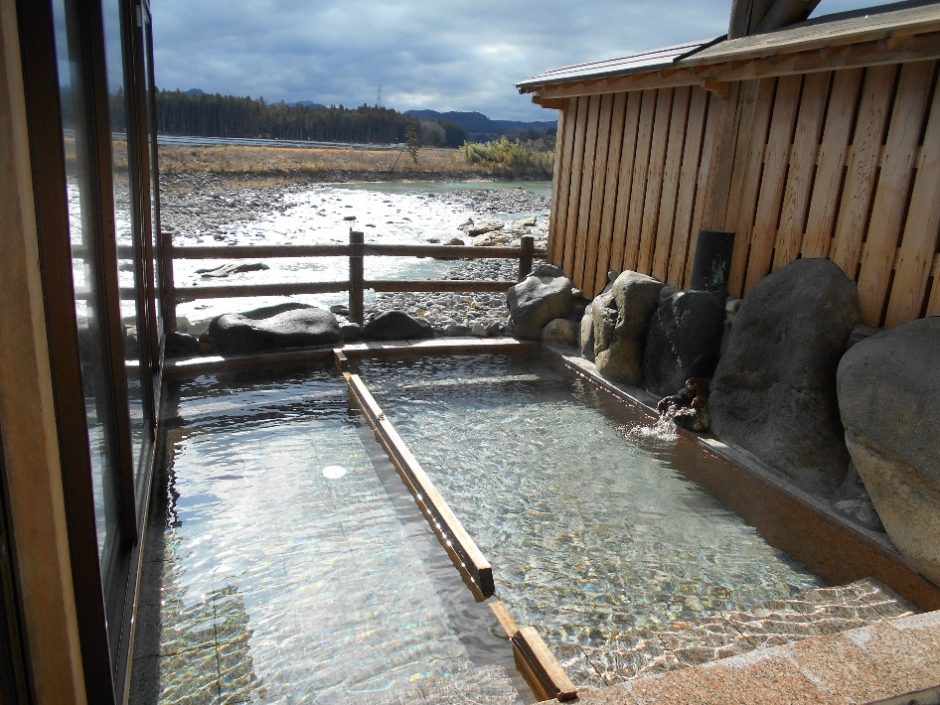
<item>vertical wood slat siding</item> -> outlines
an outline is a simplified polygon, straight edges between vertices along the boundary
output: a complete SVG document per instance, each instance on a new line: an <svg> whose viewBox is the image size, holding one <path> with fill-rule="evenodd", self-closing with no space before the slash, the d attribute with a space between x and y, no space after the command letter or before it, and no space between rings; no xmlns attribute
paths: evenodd
<svg viewBox="0 0 940 705"><path fill-rule="evenodd" d="M928 93L933 74L933 66L925 62L906 64L901 68L898 87L868 227L868 237L863 253L858 279L860 303L864 320L880 320L884 306L906 207L916 154L921 133L922 119L927 106Z"/></svg>
<svg viewBox="0 0 940 705"><path fill-rule="evenodd" d="M729 227L736 233L729 276L728 292L739 297L745 293L744 288L751 243L750 237L740 237L737 233L751 233L753 227L760 191L764 149L766 145L776 86L776 78L752 83L747 92L748 100L752 94L753 105L742 123L743 134L750 135L750 140L738 140L743 149L736 157L732 180L731 197L729 201Z"/></svg>
<svg viewBox="0 0 940 705"><path fill-rule="evenodd" d="M740 120L724 222L736 234L729 293L742 296L768 274L800 257L829 256L858 282L864 320L871 325L896 325L928 313L940 313L940 287L935 267L940 253L940 108L936 60L745 81L737 92ZM679 87L570 99L559 133L559 163L551 231L553 260L562 265L589 298L606 285L608 270L637 269L676 286L688 286L698 231L702 223L704 188L714 152L720 98L697 87Z"/></svg>
<svg viewBox="0 0 940 705"><path fill-rule="evenodd" d="M617 199L611 253L607 270L621 271L626 241L626 234L633 183L633 169L639 132L639 117L643 94L637 92L628 93L624 129L624 133L618 182Z"/></svg>
<svg viewBox="0 0 940 705"><path fill-rule="evenodd" d="M657 92L653 131L648 168L646 175L646 186L643 205L643 215L640 227L640 246L637 259L637 269L644 272L651 271L654 242L657 230L663 182L672 104L673 89L662 89Z"/></svg>
<svg viewBox="0 0 940 705"><path fill-rule="evenodd" d="M813 175L829 93L832 76L831 72L820 72L805 77L790 160L790 168L787 179L776 240L773 264L774 271L797 259L800 252L813 184Z"/></svg>
<svg viewBox="0 0 940 705"><path fill-rule="evenodd" d="M584 150L587 128L587 119L589 99L582 97L577 99L575 116L573 144L571 162L571 178L568 193L560 196L568 198L565 231L565 245L563 265L564 271L572 275L577 241L577 223L578 219L584 156Z"/></svg>
<svg viewBox="0 0 940 705"><path fill-rule="evenodd" d="M797 110L802 84L801 76L795 75L779 79L773 105L770 125L764 154L760 193L758 197L751 236L751 246L746 268L745 291L750 291L766 274L770 269L773 258L773 249L778 225Z"/></svg>
<svg viewBox="0 0 940 705"><path fill-rule="evenodd" d="M558 229L558 218L564 218L556 195L560 193L566 193L570 182L570 164L567 159L570 151L570 144L566 145L566 129L565 108L559 111L559 117L556 134L556 157L554 163L553 176L552 203L549 216L548 233L548 262L558 262L558 257L557 247L564 247L564 236ZM564 175L567 166L567 177Z"/></svg>
<svg viewBox="0 0 940 705"><path fill-rule="evenodd" d="M609 137L603 200L599 236L599 243L593 285L590 286L591 296L596 296L606 285L610 262L619 184L619 176L624 143L624 130L627 96L624 92L615 95L611 109L612 115ZM585 280L586 288L591 283Z"/></svg>
<svg viewBox="0 0 940 705"><path fill-rule="evenodd" d="M668 272L665 276L665 281L676 282L681 286L684 281L685 267L697 193L697 179L702 157L701 150L708 103L708 95L703 89L691 89L686 132L681 166L677 186L678 190L675 214L673 221L673 235L670 244Z"/></svg>
<svg viewBox="0 0 940 705"><path fill-rule="evenodd" d="M624 249L624 257L619 270L637 270L641 235L640 231L646 194L646 185L653 134L657 90L649 90L642 93L636 149L633 165L632 185Z"/></svg>
<svg viewBox="0 0 940 705"><path fill-rule="evenodd" d="M709 146L717 142L720 131L719 119L721 114L721 100L716 94L709 94L708 98L701 155L701 161L697 178L695 202L689 241L687 249L685 272L680 285L684 288L691 288L691 283L695 249L698 243L698 230L704 219L709 196L707 185L712 166L713 151Z"/></svg>
<svg viewBox="0 0 940 705"><path fill-rule="evenodd" d="M828 256L836 218L851 130L857 107L857 101L863 75L862 68L835 72L822 140L817 160L816 176L810 201L810 206L802 250L803 257L824 257Z"/></svg>
<svg viewBox="0 0 940 705"><path fill-rule="evenodd" d="M835 233L829 256L849 276L855 279L860 256L866 222L869 215L884 131L886 126L898 66L889 65L869 68L866 73L851 149L845 184L837 218Z"/></svg>
<svg viewBox="0 0 940 705"><path fill-rule="evenodd" d="M571 272L576 281L584 281L584 268L589 240L594 239L595 233L589 238L591 202L596 151L600 98L599 94L588 98L587 122L581 178L581 193L577 221L575 258Z"/></svg>
<svg viewBox="0 0 940 705"><path fill-rule="evenodd" d="M603 207L606 193L605 182L607 174L607 163L609 151L609 141L612 118L612 95L608 94L600 97L598 108L598 118L593 176L592 197L588 224L589 232L586 254L581 280L592 287L595 280Z"/></svg>
<svg viewBox="0 0 940 705"><path fill-rule="evenodd" d="M921 158L918 164L899 252L894 282L890 295L885 325L894 326L920 316L925 295L929 287L931 266L936 255L940 254L940 175L940 91L936 87L937 83L935 67L934 92L923 143ZM940 276L936 276L933 283L932 305L928 306L927 314L940 314Z"/></svg>
<svg viewBox="0 0 940 705"><path fill-rule="evenodd" d="M656 231L653 235L652 268L653 276L663 281L667 278L669 258L671 247L678 195L680 170L687 124L690 95L690 91L687 87L674 89L662 182L663 183Z"/></svg>

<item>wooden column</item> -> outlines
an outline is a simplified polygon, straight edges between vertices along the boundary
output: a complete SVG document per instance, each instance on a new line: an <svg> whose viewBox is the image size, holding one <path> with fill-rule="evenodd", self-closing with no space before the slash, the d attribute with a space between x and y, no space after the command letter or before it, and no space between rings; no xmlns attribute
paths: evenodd
<svg viewBox="0 0 940 705"><path fill-rule="evenodd" d="M534 245L534 237L530 235L524 235L521 239L521 252L519 260L519 267L518 276L519 282L523 280L532 272Z"/></svg>
<svg viewBox="0 0 940 705"><path fill-rule="evenodd" d="M351 230L349 234L350 249L349 266L350 275L349 290L349 317L352 322L362 325L364 321L364 276L363 253L364 234L360 231Z"/></svg>
<svg viewBox="0 0 940 705"><path fill-rule="evenodd" d="M0 299L5 303L0 322L0 429L2 433L4 477L9 498L10 530L14 537L21 615L25 630L31 678L36 702L86 703L86 695L66 517L46 329L26 117L15 3L0 4L0 172L5 175L5 186L0 193L0 231L4 241L0 253Z"/></svg>

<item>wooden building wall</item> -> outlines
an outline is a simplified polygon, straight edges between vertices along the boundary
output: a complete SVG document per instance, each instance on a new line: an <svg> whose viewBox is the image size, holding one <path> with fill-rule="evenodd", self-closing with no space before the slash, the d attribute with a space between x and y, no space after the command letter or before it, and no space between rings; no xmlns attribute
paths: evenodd
<svg viewBox="0 0 940 705"><path fill-rule="evenodd" d="M735 150L723 227L736 233L729 287L731 295L742 296L766 275L800 257L828 256L857 282L865 323L893 326L940 310L940 97L937 60L912 62L742 81L725 99L694 85L569 98L562 109L550 237L550 255L590 297L605 286L608 270L633 269L688 289L698 229L702 228L706 180L714 157L727 147ZM735 100L741 120L735 142L715 145L720 101Z"/></svg>

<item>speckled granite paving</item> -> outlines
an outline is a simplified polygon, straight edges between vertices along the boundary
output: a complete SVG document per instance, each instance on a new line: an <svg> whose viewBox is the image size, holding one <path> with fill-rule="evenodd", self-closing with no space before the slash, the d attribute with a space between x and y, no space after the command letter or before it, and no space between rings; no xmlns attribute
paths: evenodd
<svg viewBox="0 0 940 705"><path fill-rule="evenodd" d="M871 603L873 624L837 633L826 633L834 625L824 614L819 635L778 646L757 649L732 657L649 676L641 676L606 688L579 692L581 705L783 705L857 705L868 703L882 705L935 705L940 702L940 611L886 619L880 617L894 609L877 600ZM805 604L803 614L808 616L819 609L818 590ZM785 638L782 630L776 629L766 643ZM869 608L855 605L864 614Z"/></svg>
<svg viewBox="0 0 940 705"><path fill-rule="evenodd" d="M843 586L810 590L795 598L770 601L757 608L744 611L731 611L707 617L696 623L674 622L670 630L643 630L601 648L571 647L554 647L556 655L578 688L600 688L622 682L638 676L655 674L747 653L759 648L776 646L811 637L837 633L894 618L913 614L913 607L874 580L866 579Z"/></svg>

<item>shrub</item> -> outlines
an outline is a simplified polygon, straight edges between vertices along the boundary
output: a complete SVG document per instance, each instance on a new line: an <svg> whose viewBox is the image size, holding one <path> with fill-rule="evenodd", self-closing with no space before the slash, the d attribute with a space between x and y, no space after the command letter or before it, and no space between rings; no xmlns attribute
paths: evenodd
<svg viewBox="0 0 940 705"><path fill-rule="evenodd" d="M496 140L485 143L464 143L460 150L467 164L486 167L492 173L510 177L551 178L554 155L553 151L539 148L532 142L523 142L519 140L510 140L505 135Z"/></svg>

